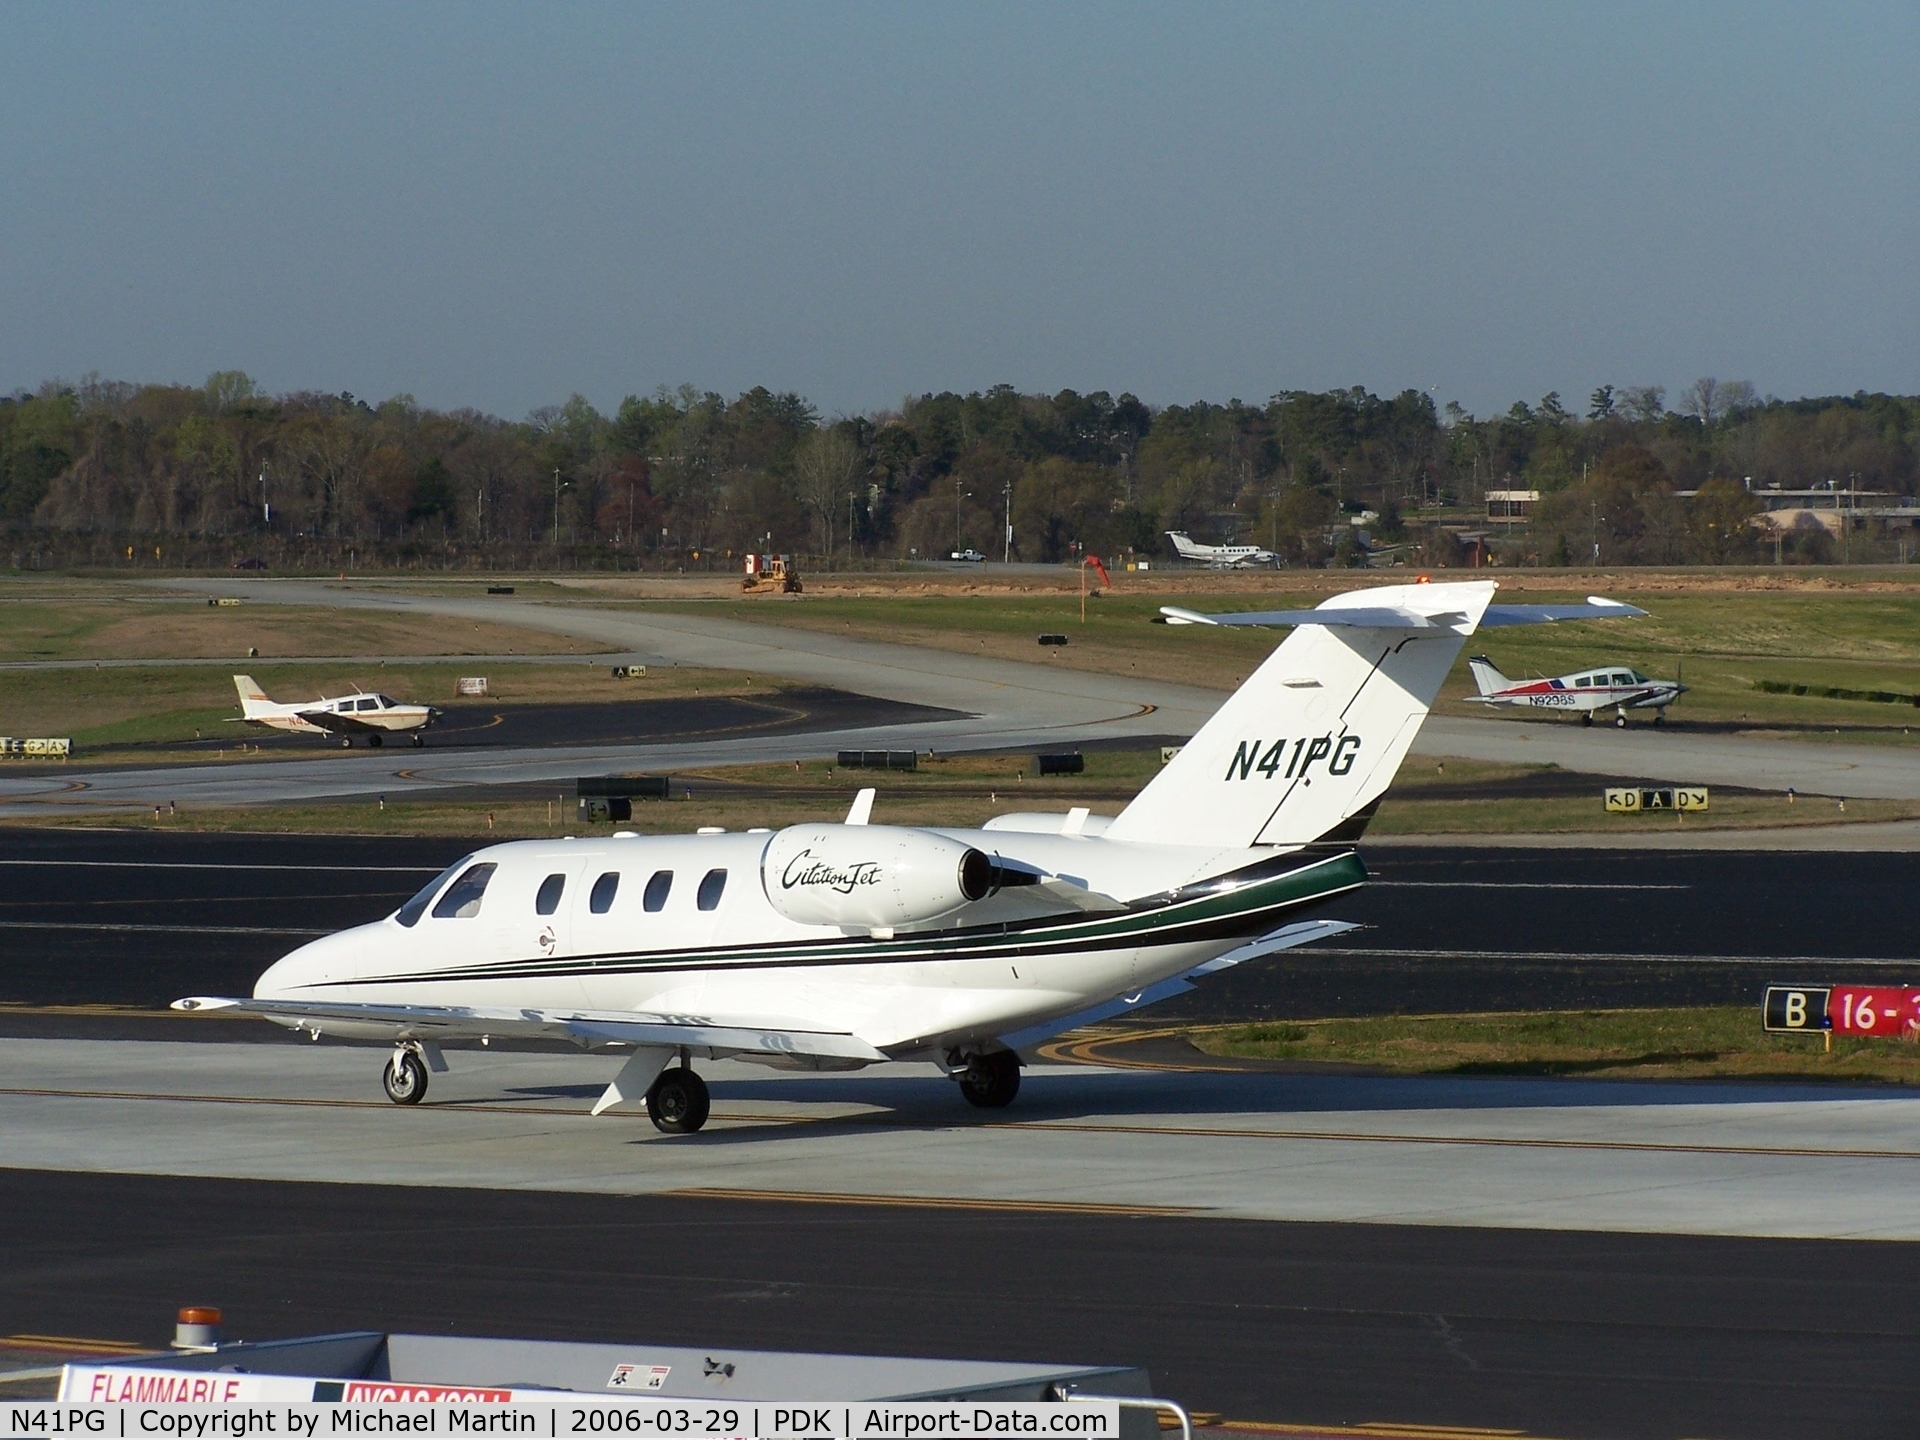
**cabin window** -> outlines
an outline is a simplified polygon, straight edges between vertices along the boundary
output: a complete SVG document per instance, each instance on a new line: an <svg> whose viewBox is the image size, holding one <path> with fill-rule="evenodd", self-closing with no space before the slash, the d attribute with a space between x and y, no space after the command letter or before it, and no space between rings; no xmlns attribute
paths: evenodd
<svg viewBox="0 0 1920 1440"><path fill-rule="evenodd" d="M483 863L469 867L447 890L435 905L432 913L437 918L473 918L479 914L484 893L497 867L492 863Z"/></svg>
<svg viewBox="0 0 1920 1440"><path fill-rule="evenodd" d="M1572 682L1576 688L1590 688L1593 684L1593 678L1590 676L1580 676Z"/></svg>
<svg viewBox="0 0 1920 1440"><path fill-rule="evenodd" d="M724 891L728 872L724 868L711 870L702 879L697 894L697 908L702 911L712 911L717 908Z"/></svg>
<svg viewBox="0 0 1920 1440"><path fill-rule="evenodd" d="M620 877L618 872L605 872L596 880L591 890L589 900L589 908L592 914L605 914L609 912L614 902L618 887Z"/></svg>
<svg viewBox="0 0 1920 1440"><path fill-rule="evenodd" d="M659 913L665 906L671 889L674 872L668 870L656 871L649 880L644 893L643 907L646 912Z"/></svg>
<svg viewBox="0 0 1920 1440"><path fill-rule="evenodd" d="M417 923L440 888L447 880L466 866L471 859L469 855L460 859L439 874L398 909L393 917L402 925L410 928Z"/></svg>
<svg viewBox="0 0 1920 1440"><path fill-rule="evenodd" d="M372 711L380 708L376 699L368 698L357 701L357 709L360 711Z"/></svg>
<svg viewBox="0 0 1920 1440"><path fill-rule="evenodd" d="M1633 678L1631 674L1624 674L1616 673L1611 677L1613 685L1620 686L1629 686L1633 684Z"/></svg>
<svg viewBox="0 0 1920 1440"><path fill-rule="evenodd" d="M536 914L543 916L553 915L557 910L565 888L565 876L561 874L554 874L547 877L540 886L536 898Z"/></svg>

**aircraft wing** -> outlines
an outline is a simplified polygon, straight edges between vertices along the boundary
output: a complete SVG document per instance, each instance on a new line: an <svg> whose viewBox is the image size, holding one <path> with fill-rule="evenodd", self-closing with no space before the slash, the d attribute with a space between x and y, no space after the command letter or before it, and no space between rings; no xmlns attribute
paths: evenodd
<svg viewBox="0 0 1920 1440"><path fill-rule="evenodd" d="M812 1056L869 1061L886 1060L884 1053L849 1033L817 1030L784 1020L660 1015L639 1012L431 1006L216 997L191 997L173 1002L171 1009L256 1016L318 1035L329 1031L354 1038L394 1041L475 1041L483 1038L556 1040L586 1047L601 1041L622 1041L633 1045L683 1047L708 1051Z"/></svg>
<svg viewBox="0 0 1920 1440"><path fill-rule="evenodd" d="M1022 1049L1081 1026L1091 1024L1138 1010L1194 988L1192 981L1248 961L1360 928L1354 921L1324 920L1294 923L1268 933L1177 976L1162 980L1132 995L1115 998L1085 1010L999 1037L1009 1048Z"/></svg>
<svg viewBox="0 0 1920 1440"><path fill-rule="evenodd" d="M344 713L321 709L297 711L300 718L317 727L336 733L364 733L383 728L370 725L358 719L356 713Z"/></svg>

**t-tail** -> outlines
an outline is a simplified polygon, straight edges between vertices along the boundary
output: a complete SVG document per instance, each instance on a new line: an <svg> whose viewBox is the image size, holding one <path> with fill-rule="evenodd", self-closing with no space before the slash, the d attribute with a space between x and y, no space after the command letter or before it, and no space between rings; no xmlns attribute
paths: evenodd
<svg viewBox="0 0 1920 1440"><path fill-rule="evenodd" d="M1514 682L1500 671L1486 655L1470 656L1468 663L1480 697L1486 697L1512 686Z"/></svg>
<svg viewBox="0 0 1920 1440"><path fill-rule="evenodd" d="M1195 845L1293 845L1355 837L1396 774L1459 652L1495 593L1492 581L1386 587L1341 595L1307 617L1283 620L1298 626L1106 830L1107 838Z"/></svg>
<svg viewBox="0 0 1920 1440"><path fill-rule="evenodd" d="M1478 627L1637 617L1645 611L1596 596L1575 604L1493 605L1494 581L1387 586L1337 595L1315 609L1206 615L1171 606L1161 607L1169 624L1295 626L1285 640L1103 833L1116 840L1223 846L1295 846L1356 840L1394 778L1465 641Z"/></svg>

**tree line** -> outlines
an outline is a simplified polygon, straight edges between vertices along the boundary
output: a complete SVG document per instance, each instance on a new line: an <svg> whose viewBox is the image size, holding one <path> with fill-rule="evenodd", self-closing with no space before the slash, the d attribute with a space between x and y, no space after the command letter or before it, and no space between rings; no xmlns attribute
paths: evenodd
<svg viewBox="0 0 1920 1440"><path fill-rule="evenodd" d="M1537 489L1543 497L1531 525L1495 538L1510 563L1615 563L1727 562L1774 557L1751 524L1752 489L1845 487L1912 495L1920 462L1920 398L1869 394L1790 400L1758 397L1751 385L1700 379L1673 400L1658 386L1601 387L1578 414L1555 393L1484 419L1413 389L1387 398L1359 388L1153 408L1130 394L1025 394L1012 388L920 395L885 413L825 417L801 395L757 387L733 398L687 386L628 398L607 415L578 395L514 422L473 410L433 411L403 394L374 405L349 394L265 394L244 372L226 371L197 387L86 380L0 398L0 514L15 566L149 560L185 565L331 565L689 567L769 548L835 564L945 555L956 548L1049 563L1082 555L1165 557L1165 530L1269 546L1295 565L1354 563L1372 545L1400 544L1416 563L1453 564L1489 489ZM1805 536L1783 559L1829 559L1820 536Z"/></svg>

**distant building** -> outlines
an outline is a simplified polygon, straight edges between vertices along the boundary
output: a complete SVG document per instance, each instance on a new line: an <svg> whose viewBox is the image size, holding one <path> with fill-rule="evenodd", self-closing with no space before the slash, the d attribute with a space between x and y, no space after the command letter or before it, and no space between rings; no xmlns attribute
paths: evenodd
<svg viewBox="0 0 1920 1440"><path fill-rule="evenodd" d="M1540 497L1540 491L1531 489L1491 489L1486 492L1487 520L1520 521L1529 520Z"/></svg>

